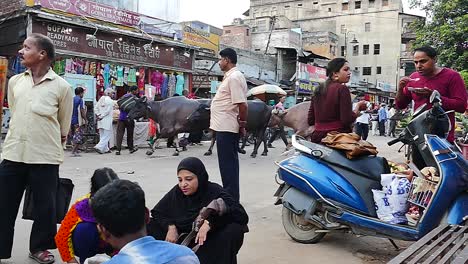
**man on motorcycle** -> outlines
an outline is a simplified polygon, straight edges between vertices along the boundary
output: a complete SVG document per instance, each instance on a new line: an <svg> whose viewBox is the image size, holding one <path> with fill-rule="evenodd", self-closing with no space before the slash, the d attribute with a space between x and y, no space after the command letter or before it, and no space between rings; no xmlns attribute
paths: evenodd
<svg viewBox="0 0 468 264"><path fill-rule="evenodd" d="M447 111L453 110L457 112L463 113L467 107L467 93L464 82L459 73L448 68L441 68L436 65L437 59L437 53L435 49L425 45L424 47L416 48L414 52L414 61L417 71L412 74L408 77L404 77L400 80L395 104L398 109L404 109L413 99L415 103L414 108L416 109L425 103L429 103L429 99L433 91L436 90L442 95L443 109ZM454 142L455 116L453 112L448 114L450 121L452 125L447 140L452 143Z"/></svg>

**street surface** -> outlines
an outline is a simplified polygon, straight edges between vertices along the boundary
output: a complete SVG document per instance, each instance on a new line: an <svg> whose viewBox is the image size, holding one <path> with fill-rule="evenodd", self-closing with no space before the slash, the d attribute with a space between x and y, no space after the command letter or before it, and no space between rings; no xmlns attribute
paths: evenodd
<svg viewBox="0 0 468 264"><path fill-rule="evenodd" d="M249 157L253 147L247 147L247 154L240 156L241 201L250 216L250 232L245 235L245 240L238 257L238 263L245 264L318 263L322 264L333 263L385 263L398 253L387 239L367 237L357 237L350 234L337 233L332 235L328 234L320 243L313 245L307 245L299 244L291 240L284 230L281 221L281 206L274 206L273 194L277 188L274 178L276 167L273 162L280 159L284 146L280 140L273 143L276 148L270 150L268 157L258 156L255 160ZM173 149L167 149L157 150L152 157L146 157L144 147L131 156L126 149L120 157L113 154L100 155L96 153L83 153L81 158L70 158L70 152L65 153L66 159L60 170L61 177L71 178L75 185L72 202L76 199L89 192L90 177L96 168L109 167L115 170L120 178L130 179L139 183L146 192L147 206L151 209L166 192L177 183L176 170L179 161L188 156L195 156L200 158L204 161L210 176L211 181L221 183L218 167L216 147L212 157L202 156L209 146L207 142L202 146L193 146L186 152L182 152L179 157L172 157ZM31 227L31 221L21 220L21 206L17 221L13 253L13 258L1 263L36 263L28 259L29 234ZM385 143L391 139L387 137L374 137L370 136L369 141L378 147L379 152L388 159L394 161L404 161L403 153L396 153L401 143L389 148ZM398 245L404 248L408 246L408 242L397 241ZM56 258L56 263L62 263L57 251L53 251ZM258 152L263 151L263 145Z"/></svg>

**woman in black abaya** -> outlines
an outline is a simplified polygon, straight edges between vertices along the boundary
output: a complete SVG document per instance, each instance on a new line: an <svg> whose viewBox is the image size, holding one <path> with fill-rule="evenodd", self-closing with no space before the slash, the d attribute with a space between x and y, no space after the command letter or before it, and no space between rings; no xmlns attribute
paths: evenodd
<svg viewBox="0 0 468 264"><path fill-rule="evenodd" d="M248 216L243 207L237 202L219 185L208 180L208 174L202 161L197 158L192 157L182 160L177 169L179 183L167 193L151 211L152 218L148 227L149 233L157 239L177 243L180 234L191 232L193 223L199 215L202 208L207 207L210 213L205 220L200 221L200 227L195 242L200 246L196 253L201 264L233 264L237 263L236 256L243 242L244 233L247 229Z"/></svg>

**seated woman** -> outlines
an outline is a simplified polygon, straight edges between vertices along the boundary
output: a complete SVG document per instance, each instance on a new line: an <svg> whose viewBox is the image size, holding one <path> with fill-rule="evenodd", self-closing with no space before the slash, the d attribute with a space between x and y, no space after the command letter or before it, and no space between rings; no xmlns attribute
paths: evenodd
<svg viewBox="0 0 468 264"><path fill-rule="evenodd" d="M237 263L236 256L243 243L244 233L247 227L248 216L243 207L237 202L219 185L208 180L209 176L202 161L197 158L190 157L181 161L177 169L179 183L167 193L157 205L151 211L152 219L148 227L149 233L157 239L177 243L181 234L191 232L193 223L197 220L201 226L194 242L200 246L196 253L201 263L206 264L212 263L223 264ZM200 210L207 207L211 214L204 220L199 221Z"/></svg>
<svg viewBox="0 0 468 264"><path fill-rule="evenodd" d="M118 178L117 174L109 168L96 169L91 179L91 192L85 196L76 201L69 210L63 220L55 238L57 247L63 262L68 263L84 263L86 259L101 253L112 253L112 248L105 242L101 239L98 231L96 222L91 209L90 203L94 194L101 188L110 182ZM79 257L79 262L75 256Z"/></svg>
<svg viewBox="0 0 468 264"><path fill-rule="evenodd" d="M335 58L329 62L326 70L328 79L315 90L312 99L308 114L308 124L315 127L314 131L311 136L311 141L315 143L320 143L323 138L330 132L335 131L345 133L352 133L352 124L359 115L361 110L365 110L366 106L366 102L362 101L356 104L356 108L352 111L352 103L349 88L344 85L349 82L351 74L348 62L343 58Z"/></svg>

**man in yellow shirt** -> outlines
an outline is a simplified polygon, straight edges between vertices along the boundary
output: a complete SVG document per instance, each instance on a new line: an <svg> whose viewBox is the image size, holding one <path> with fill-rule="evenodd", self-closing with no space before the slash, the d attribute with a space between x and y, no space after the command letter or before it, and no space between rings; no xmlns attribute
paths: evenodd
<svg viewBox="0 0 468 264"><path fill-rule="evenodd" d="M21 200L26 186L30 186L33 194L33 201L35 213L29 244L30 252L29 256L39 263L54 263L54 257L47 249L55 249L54 237L56 233L56 197L59 175L59 166L63 161L64 154L62 144L66 139L70 126L72 111L72 93L71 86L54 72L50 67L55 55L55 49L53 43L48 37L38 34L32 34L24 42L19 54L22 64L29 69L25 72L14 76L10 79L8 89L8 99L11 115L10 127L3 146L2 159L0 166L0 211L2 215L0 219L0 259L7 259L11 257L15 222Z"/></svg>
<svg viewBox="0 0 468 264"><path fill-rule="evenodd" d="M247 84L244 75L236 68L237 60L237 55L235 51L229 47L220 52L220 57L219 65L222 71L225 72L224 78L218 89L214 98L211 104L211 110L210 129L216 131L217 152L220 172L224 189L233 196L235 200L240 201L239 182L239 161L238 154L239 136L245 136L248 110L247 99Z"/></svg>

